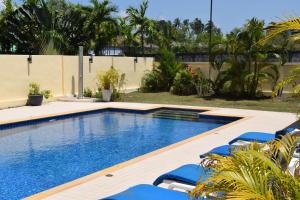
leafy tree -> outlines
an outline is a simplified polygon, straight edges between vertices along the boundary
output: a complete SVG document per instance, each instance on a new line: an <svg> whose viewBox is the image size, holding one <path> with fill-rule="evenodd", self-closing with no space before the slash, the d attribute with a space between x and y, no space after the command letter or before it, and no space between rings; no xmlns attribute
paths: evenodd
<svg viewBox="0 0 300 200"><path fill-rule="evenodd" d="M41 53L46 53L44 54L53 53L59 53L63 46L65 41L57 27L57 20L61 15L54 10L52 11L44 0L39 0L35 1L29 1L18 8L5 19L5 23L8 33L6 38L16 45L17 52L26 53L25 51Z"/></svg>
<svg viewBox="0 0 300 200"><path fill-rule="evenodd" d="M190 23L191 28L194 34L198 35L199 34L203 32L204 30L204 25L200 19L199 18L195 18L193 22Z"/></svg>
<svg viewBox="0 0 300 200"><path fill-rule="evenodd" d="M136 30L134 34L136 35L140 35L140 36L141 43L142 51L143 56L145 52L144 50L144 46L146 30L149 28L149 20L146 16L146 12L148 8L148 0L144 0L143 2L138 9L133 7L129 7L127 10L128 17L131 26L135 27L135 31Z"/></svg>
<svg viewBox="0 0 300 200"><path fill-rule="evenodd" d="M13 45L10 40L8 40L6 36L7 36L8 32L7 31L7 26L5 21L7 17L13 13L15 9L13 5L13 4L12 0L6 0L2 3L4 4L4 8L0 13L0 30L1 28L0 36L0 40L1 50L3 53L7 53L11 51L13 47Z"/></svg>
<svg viewBox="0 0 300 200"><path fill-rule="evenodd" d="M113 37L118 34L117 33L117 20L113 17L113 13L117 13L117 8L116 6L111 4L110 0L104 0L101 2L97 0L91 0L92 7L87 7L86 9L88 13L87 19L85 23L84 28L85 31L88 35L91 40L91 46L95 51L96 55L100 53L101 49L111 42Z"/></svg>

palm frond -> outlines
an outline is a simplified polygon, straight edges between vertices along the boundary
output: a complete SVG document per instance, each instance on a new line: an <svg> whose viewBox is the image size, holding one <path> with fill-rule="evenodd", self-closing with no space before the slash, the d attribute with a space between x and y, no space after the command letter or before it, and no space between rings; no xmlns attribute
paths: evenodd
<svg viewBox="0 0 300 200"><path fill-rule="evenodd" d="M287 21L277 23L270 25L267 29L267 36L263 38L263 39L259 41L259 44L263 45L269 40L273 38L279 34L286 31L293 30L300 30L300 18L298 18L294 17L296 18L291 18ZM297 34L298 36L296 37L299 37L299 34Z"/></svg>

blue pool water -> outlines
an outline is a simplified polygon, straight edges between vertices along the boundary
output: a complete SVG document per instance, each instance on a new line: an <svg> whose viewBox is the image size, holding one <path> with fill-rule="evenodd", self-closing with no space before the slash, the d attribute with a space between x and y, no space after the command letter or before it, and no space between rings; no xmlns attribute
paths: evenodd
<svg viewBox="0 0 300 200"><path fill-rule="evenodd" d="M207 122L201 121L190 121L158 118L154 118L149 114L130 113L111 111L103 111L98 113L86 114L55 120L49 120L48 122L32 123L11 128L4 128L0 129L0 200L6 200L19 199L51 188L111 166L177 142L223 125L229 122L211 121Z"/></svg>

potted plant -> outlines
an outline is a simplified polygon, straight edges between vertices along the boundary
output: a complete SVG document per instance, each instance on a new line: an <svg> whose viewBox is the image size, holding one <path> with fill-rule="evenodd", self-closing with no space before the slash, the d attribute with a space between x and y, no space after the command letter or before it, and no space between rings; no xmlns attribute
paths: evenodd
<svg viewBox="0 0 300 200"><path fill-rule="evenodd" d="M102 100L106 102L112 101L111 100L112 95L113 91L117 88L119 82L120 76L117 70L112 66L108 71L104 72L99 72L97 73L98 87L101 89L102 93Z"/></svg>
<svg viewBox="0 0 300 200"><path fill-rule="evenodd" d="M28 96L27 105L34 106L40 106L42 103L43 102L43 98L48 99L51 95L51 91L49 90L45 90L41 91L40 89L40 85L37 83L30 83L29 86L29 92Z"/></svg>

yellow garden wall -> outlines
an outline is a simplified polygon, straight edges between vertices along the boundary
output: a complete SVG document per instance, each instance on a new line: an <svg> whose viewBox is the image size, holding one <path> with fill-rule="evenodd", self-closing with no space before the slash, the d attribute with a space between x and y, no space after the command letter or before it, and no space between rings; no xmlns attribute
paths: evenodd
<svg viewBox="0 0 300 200"><path fill-rule="evenodd" d="M0 55L0 108L19 105L24 105L26 101L28 92L28 86L30 82L37 82L41 85L41 89L50 89L54 97L66 96L70 96L78 92L78 56L44 55L33 55L31 65L27 61L28 55ZM93 59L93 63L89 64L89 56L84 56L84 87L88 87L92 89L96 89L96 74L98 70L107 70L112 65L121 73L126 73L126 84L124 88L128 90L132 89L136 89L140 87L141 78L147 70L151 70L153 66L153 58L138 58L138 62L134 63L134 57L108 57L95 56Z"/></svg>

